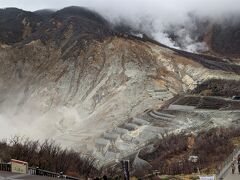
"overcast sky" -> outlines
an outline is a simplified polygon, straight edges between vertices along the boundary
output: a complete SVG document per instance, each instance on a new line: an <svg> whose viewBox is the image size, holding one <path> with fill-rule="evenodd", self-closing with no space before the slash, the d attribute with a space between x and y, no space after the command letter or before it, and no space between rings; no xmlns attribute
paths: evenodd
<svg viewBox="0 0 240 180"><path fill-rule="evenodd" d="M17 7L26 10L33 11L41 9L60 9L64 7L71 6L83 6L88 7L94 9L102 14L111 18L125 17L136 20L137 17L151 17L163 19L166 21L179 21L183 20L188 12L194 12L200 15L204 16L208 16L217 18L222 17L227 15L227 14L240 12L240 0L0 0L0 8L11 7Z"/></svg>
<svg viewBox="0 0 240 180"><path fill-rule="evenodd" d="M17 7L26 10L33 11L41 9L53 9L57 10L68 6L81 6L88 7L98 12L113 23L117 23L123 19L129 23L129 24L134 25L138 28L148 29L152 35L157 40L170 46L174 46L169 40L164 32L164 31L168 25L184 24L191 24L191 22L189 23L189 12L193 12L200 17L206 17L211 18L216 20L220 20L233 14L240 14L240 0L0 0L0 8L11 7ZM189 37L183 37L186 38L189 42ZM184 32L183 34L187 35L189 34Z"/></svg>
<svg viewBox="0 0 240 180"><path fill-rule="evenodd" d="M108 17L114 20L120 17L123 17L127 19L137 21L140 16L145 18L152 17L155 19L161 19L167 22L175 22L184 21L187 13L194 12L201 16L207 16L217 18L221 18L227 15L232 13L236 13L240 12L240 0L0 0L0 8L11 7L17 7L26 10L33 11L41 9L60 9L64 7L71 6L83 6L88 7L95 10Z"/></svg>
<svg viewBox="0 0 240 180"><path fill-rule="evenodd" d="M110 7L116 10L120 11L133 10L135 11L140 10L155 11L160 8L160 10L164 9L172 11L176 10L177 12L181 11L184 12L190 10L195 10L201 12L208 13L212 14L213 13L236 11L240 9L240 0L0 0L0 7L4 8L5 7L16 7L27 10L35 10L48 8L53 9L57 9L65 7L74 5L81 6L87 6L95 8L108 8Z"/></svg>

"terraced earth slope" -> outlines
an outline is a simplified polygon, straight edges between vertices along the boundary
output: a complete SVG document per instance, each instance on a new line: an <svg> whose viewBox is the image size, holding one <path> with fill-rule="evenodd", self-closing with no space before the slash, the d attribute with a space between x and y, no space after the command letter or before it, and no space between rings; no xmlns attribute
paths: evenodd
<svg viewBox="0 0 240 180"><path fill-rule="evenodd" d="M205 117L204 121L198 121L204 114L199 112L192 112L187 114L183 112L175 113L153 111L150 109L158 109L172 101L174 97L190 93L211 80L229 82L235 81L237 89L240 81L240 67L232 62L206 56L202 56L168 48L147 38L141 38L119 33L103 18L97 14L86 9L75 7L70 7L56 12L40 13L34 13L13 9L0 10L0 16L6 17L6 22L0 21L0 112L0 137L6 137L17 134L39 139L52 138L63 145L88 153L92 153L97 157L107 163L136 152L160 136L163 131L175 131L191 128L206 127L210 124L219 125L224 124L220 117L227 113L218 114L218 123L209 120ZM229 122L236 120L238 115L229 111ZM7 23L9 19L13 19L18 26L17 28ZM208 90L204 85L201 91ZM11 13L13 10L17 15Z"/></svg>

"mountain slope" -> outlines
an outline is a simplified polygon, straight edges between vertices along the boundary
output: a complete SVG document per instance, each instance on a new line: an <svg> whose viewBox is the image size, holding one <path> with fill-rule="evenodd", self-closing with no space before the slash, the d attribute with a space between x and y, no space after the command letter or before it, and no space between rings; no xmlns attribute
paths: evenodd
<svg viewBox="0 0 240 180"><path fill-rule="evenodd" d="M17 133L36 138L52 138L65 145L80 150L95 150L94 143L101 135L127 122L131 118L143 113L147 109L159 108L168 100L178 95L189 93L203 83L212 80L226 80L223 82L240 81L240 67L236 64L208 56L203 56L172 49L157 43L147 38L139 38L132 36L118 33L112 29L108 22L98 15L82 8L71 7L56 12L43 20L39 26L26 37L21 34L14 42L10 36L1 37L0 56L0 121L3 127L0 135L3 137ZM2 34L6 33L3 28Z"/></svg>
<svg viewBox="0 0 240 180"><path fill-rule="evenodd" d="M218 57L224 58L228 60L236 60L239 64L240 50L239 46L240 40L240 26L239 15L223 17L220 19L210 19L206 17L205 18L201 18L196 15L191 14L188 21L184 24L180 25L172 25L167 29L170 29L166 32L171 40L175 43L175 45L183 49L192 49L194 50L199 49L201 52Z"/></svg>

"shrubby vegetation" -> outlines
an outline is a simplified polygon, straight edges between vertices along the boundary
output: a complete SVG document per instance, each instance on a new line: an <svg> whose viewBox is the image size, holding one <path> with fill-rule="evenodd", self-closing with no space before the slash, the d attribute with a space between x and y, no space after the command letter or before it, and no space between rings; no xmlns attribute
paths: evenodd
<svg viewBox="0 0 240 180"><path fill-rule="evenodd" d="M145 174L150 173L154 170L158 170L162 174L174 175L179 174L190 174L196 172L199 168L200 172L214 173L223 162L232 152L235 147L240 144L240 128L230 127L232 128L218 128L212 129L206 132L201 132L197 135L191 134L165 134L162 139L156 143L154 152L148 153L142 151L139 157L147 161L152 165L152 169L147 171L141 170L141 174L133 174L137 176L142 176ZM47 141L40 143L39 141L23 140L18 137L15 137L8 141L0 140L0 159L5 162L7 162L11 159L17 159L29 162L29 166L34 166L46 170L57 172L63 172L68 175L78 177L94 177L102 175L104 171L108 176L113 177L122 174L121 167L117 166L118 168L111 172L111 169L101 170L94 169L95 159L91 157L87 157L71 150L63 149L52 141ZM189 156L198 156L199 158L198 162L196 163L189 161Z"/></svg>
<svg viewBox="0 0 240 180"><path fill-rule="evenodd" d="M206 81L201 84L195 89L194 88L193 93L205 95L217 96L230 97L235 96L240 94L240 82L237 80L224 80L213 79Z"/></svg>
<svg viewBox="0 0 240 180"><path fill-rule="evenodd" d="M63 149L53 141L46 141L42 143L38 141L34 141L27 139L24 140L18 137L15 137L7 141L8 140L4 140L0 141L0 159L4 162L8 162L12 159L16 159L26 161L29 163L29 166L38 167L42 169L51 171L56 172L63 172L68 175L72 176L79 177L83 176L88 177L92 175L96 175L100 172L94 167L95 159L91 157L87 157L80 154L72 150Z"/></svg>
<svg viewBox="0 0 240 180"><path fill-rule="evenodd" d="M156 146L156 150L152 153L148 154L142 154L141 157L151 163L154 170L159 170L163 174L168 174L172 175L177 174L190 174L197 171L198 168L201 172L205 172L207 173L216 171L221 163L231 154L234 149L236 145L232 140L236 138L240 137L240 128L217 128L206 132L202 132L197 135L190 134L186 135L185 134L173 135L169 135L160 140ZM190 156L198 156L199 160L196 164L188 160Z"/></svg>

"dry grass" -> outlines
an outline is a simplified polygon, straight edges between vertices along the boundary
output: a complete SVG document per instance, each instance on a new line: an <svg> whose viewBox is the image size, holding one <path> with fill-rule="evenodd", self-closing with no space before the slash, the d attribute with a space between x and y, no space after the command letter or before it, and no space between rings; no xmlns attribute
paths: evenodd
<svg viewBox="0 0 240 180"><path fill-rule="evenodd" d="M240 137L235 137L231 139L232 144L234 144L234 146L240 146Z"/></svg>
<svg viewBox="0 0 240 180"><path fill-rule="evenodd" d="M193 138L195 138L194 142L190 148L188 140L189 135L179 134L181 135L171 135L167 137L160 141L156 147L156 151L152 153L143 155L141 157L151 163L154 169L158 169L162 174L166 174L175 175L183 173L184 174L190 174L196 171L196 167L199 168L201 173L209 174L213 174L216 172L216 168L231 154L235 146L240 144L240 128L231 128L227 129L223 128L217 128L211 130L207 132L202 132ZM195 168L194 168L192 163L188 161L189 156L194 155L199 156L199 160Z"/></svg>

